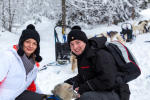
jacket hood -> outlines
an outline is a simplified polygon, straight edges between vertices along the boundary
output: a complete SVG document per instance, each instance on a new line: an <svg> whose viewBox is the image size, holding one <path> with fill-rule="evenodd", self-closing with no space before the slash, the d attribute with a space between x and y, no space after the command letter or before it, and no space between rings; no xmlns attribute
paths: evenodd
<svg viewBox="0 0 150 100"><path fill-rule="evenodd" d="M91 48L96 49L104 48L105 46L105 42L106 44L107 38L105 37L92 37L94 38L90 38L88 42Z"/></svg>
<svg viewBox="0 0 150 100"><path fill-rule="evenodd" d="M86 50L84 51L88 52L85 54L87 54L87 58L90 58L95 56L97 51L100 49L107 47L105 45L105 44L107 40L107 38L105 37L92 37L94 38L90 38L88 41L88 45L87 43Z"/></svg>

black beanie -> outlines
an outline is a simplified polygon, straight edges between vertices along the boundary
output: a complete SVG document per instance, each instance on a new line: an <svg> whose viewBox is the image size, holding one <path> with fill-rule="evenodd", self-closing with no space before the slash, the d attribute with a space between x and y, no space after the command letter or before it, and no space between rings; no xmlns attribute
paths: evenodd
<svg viewBox="0 0 150 100"><path fill-rule="evenodd" d="M35 26L33 24L29 24L26 28L27 29L35 30Z"/></svg>
<svg viewBox="0 0 150 100"><path fill-rule="evenodd" d="M72 30L76 29L81 30L81 27L77 25L74 26L70 29Z"/></svg>
<svg viewBox="0 0 150 100"><path fill-rule="evenodd" d="M34 39L35 41L36 39L37 44L37 48L34 53L36 57L35 58L36 61L39 62L43 59L42 58L39 54L40 54L40 44L39 46L40 41L40 37L38 33L35 29L36 28L32 29L28 28L29 29L26 29L22 31L22 35L20 37L18 47L18 51L17 51L20 56L23 56L24 52L23 49L23 45L24 41L30 38Z"/></svg>
<svg viewBox="0 0 150 100"><path fill-rule="evenodd" d="M71 41L76 40L80 40L86 43L87 43L88 39L85 33L82 31L78 29L74 29L70 31L67 38L68 43L69 45Z"/></svg>

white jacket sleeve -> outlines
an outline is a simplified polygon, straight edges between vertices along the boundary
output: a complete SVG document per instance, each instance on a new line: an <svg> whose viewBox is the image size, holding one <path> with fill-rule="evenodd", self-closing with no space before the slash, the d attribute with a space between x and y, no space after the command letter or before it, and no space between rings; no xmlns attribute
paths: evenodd
<svg viewBox="0 0 150 100"><path fill-rule="evenodd" d="M2 53L1 51L0 56L0 82L2 82L7 76L8 71L9 72L10 63L8 62L10 61L9 58L8 54L4 53L6 52Z"/></svg>
<svg viewBox="0 0 150 100"><path fill-rule="evenodd" d="M42 92L39 86L37 78L37 76L34 81L36 86L36 91L34 92L41 94L42 94Z"/></svg>
<svg viewBox="0 0 150 100"><path fill-rule="evenodd" d="M42 94L42 92L37 83L35 81L36 87L36 92L40 94Z"/></svg>

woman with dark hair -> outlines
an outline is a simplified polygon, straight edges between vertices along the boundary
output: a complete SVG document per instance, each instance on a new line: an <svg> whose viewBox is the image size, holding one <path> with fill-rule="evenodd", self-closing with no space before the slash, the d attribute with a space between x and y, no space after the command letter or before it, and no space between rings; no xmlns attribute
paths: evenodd
<svg viewBox="0 0 150 100"><path fill-rule="evenodd" d="M36 64L42 60L42 58L40 55L40 37L38 33L35 29L35 27L30 25L31 26L22 31L22 35L20 37L18 45L13 48L1 53L0 64L0 99L3 100L34 100L34 99L38 100L42 100L42 99L44 95L42 94L37 94L41 92L40 91L36 83L35 82L35 78L36 80L38 69Z"/></svg>

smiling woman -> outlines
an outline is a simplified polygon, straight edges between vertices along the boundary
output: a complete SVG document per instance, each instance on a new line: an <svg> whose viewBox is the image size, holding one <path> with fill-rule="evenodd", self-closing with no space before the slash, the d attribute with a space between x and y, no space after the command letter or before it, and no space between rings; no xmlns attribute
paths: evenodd
<svg viewBox="0 0 150 100"><path fill-rule="evenodd" d="M37 43L36 40L35 40L31 38L32 39L28 39L24 41L23 45L23 49L25 53L29 58L33 52L34 53L37 47Z"/></svg>
<svg viewBox="0 0 150 100"><path fill-rule="evenodd" d="M76 55L78 55L82 54L83 50L84 51L86 45L87 44L80 40L73 40L75 41L71 41L70 44L71 51Z"/></svg>
<svg viewBox="0 0 150 100"><path fill-rule="evenodd" d="M31 46L36 45L36 48L34 52L35 60L35 61L40 62L42 59L40 55L39 57L40 49L39 45L40 39L40 37L37 31L34 29L30 30L32 29L27 29L23 31L21 36L19 40L18 49L18 51L17 51L20 56L23 56L24 52L25 52L24 49L26 50L27 49L29 53L29 50L31 52L32 51L30 46L29 48L29 44ZM28 43L28 49L26 47L26 49L23 47L26 43L26 46ZM31 40L28 40L29 39ZM32 48L33 50L33 47Z"/></svg>
<svg viewBox="0 0 150 100"><path fill-rule="evenodd" d="M41 92L38 87L36 83L34 81L36 78L38 70L36 63L41 61L42 59L42 57L40 55L40 44L39 46L40 41L40 37L34 26L30 24L28 28L27 26L27 29L23 30L17 46L11 49L1 53L0 64L0 96L2 100L42 100L43 96L44 97L46 96L44 94L40 94Z"/></svg>
<svg viewBox="0 0 150 100"><path fill-rule="evenodd" d="M79 94L78 99L76 100L120 100L119 95L118 93L114 92L115 90L115 86L119 85L117 84L115 84L117 73L116 65L112 56L105 48L104 44L105 44L107 40L105 37L101 37L100 39L93 38L92 43L90 39L87 39L87 37L85 33L80 29L78 28L79 29L74 29L69 32L67 39L70 46L71 52L75 55L77 60L78 74L75 76L71 78L66 80L65 82L70 84L74 86L74 88ZM99 48L96 48L96 46L99 46ZM129 99L125 99L123 100L127 100Z"/></svg>

